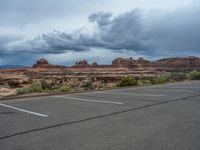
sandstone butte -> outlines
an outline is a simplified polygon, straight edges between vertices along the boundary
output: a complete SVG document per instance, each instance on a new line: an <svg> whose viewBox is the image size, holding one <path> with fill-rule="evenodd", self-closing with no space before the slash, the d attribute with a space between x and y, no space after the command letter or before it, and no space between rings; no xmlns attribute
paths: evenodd
<svg viewBox="0 0 200 150"><path fill-rule="evenodd" d="M108 65L98 65L98 63L96 62L89 64L87 60L77 61L74 66L68 67L64 66L56 65L49 64L47 60L43 58L39 60L37 60L36 64L33 64L32 68L45 68L49 69L50 68L54 69L61 68L65 68L72 69L77 68L81 70L82 68L84 71L84 68L104 68L102 69L111 68L116 69L121 68L133 70L136 69L136 70L139 69L145 70L146 69L148 70L149 68L157 70L157 69L168 70L172 69L174 70L178 69L188 70L195 69L199 69L200 67L200 59L199 57L191 56L189 57L182 57L168 58L164 58L156 61L152 61L146 60L142 58L136 59L131 58L133 57L127 58L117 58L112 61L112 64Z"/></svg>
<svg viewBox="0 0 200 150"><path fill-rule="evenodd" d="M142 58L137 59L129 58L118 58L114 59L110 65L100 65L96 62L89 64L87 60L77 61L74 65L69 67L65 66L55 65L50 64L47 60L43 58L39 60L37 60L35 64L31 67L15 69L0 69L0 96L10 93L13 93L13 89L24 87L31 84L35 80L40 80L44 79L49 82L58 83L64 83L71 84L71 86L77 85L78 86L85 82L88 82L88 80L92 80L94 82L100 87L107 83L107 86L110 82L110 85L119 81L125 76L129 76L140 79L142 78L147 79L170 72L186 72L194 70L200 70L200 58L192 56L188 57L164 58L156 61L152 61L146 60Z"/></svg>

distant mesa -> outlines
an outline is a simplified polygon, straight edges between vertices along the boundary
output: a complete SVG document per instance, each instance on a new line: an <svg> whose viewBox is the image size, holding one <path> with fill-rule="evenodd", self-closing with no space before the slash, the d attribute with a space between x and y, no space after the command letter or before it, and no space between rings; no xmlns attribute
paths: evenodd
<svg viewBox="0 0 200 150"><path fill-rule="evenodd" d="M83 59L85 60L77 61L74 66L71 67L80 68L84 68L89 67L90 68L95 67L99 67L98 63L96 62L91 63L93 64L89 64L87 60Z"/></svg>
<svg viewBox="0 0 200 150"><path fill-rule="evenodd" d="M177 68L196 68L200 67L200 58L198 57L192 56L188 56L190 57L182 57L168 58L164 58L154 62L153 65L156 67L162 67Z"/></svg>
<svg viewBox="0 0 200 150"><path fill-rule="evenodd" d="M98 66L98 63L97 62L93 62L92 65L92 66L96 67L94 66Z"/></svg>
<svg viewBox="0 0 200 150"><path fill-rule="evenodd" d="M43 59L37 60L37 64L40 65L49 65L48 61L46 59L42 58Z"/></svg>
<svg viewBox="0 0 200 150"><path fill-rule="evenodd" d="M36 64L33 64L33 68L43 67L47 67L51 66L46 59L43 58L38 60L37 59Z"/></svg>
<svg viewBox="0 0 200 150"><path fill-rule="evenodd" d="M37 60L35 65L34 63L32 67L35 68L62 68L66 66L55 65L49 64L48 60L47 60L43 58L38 60Z"/></svg>
<svg viewBox="0 0 200 150"><path fill-rule="evenodd" d="M88 60L83 60L81 61L77 61L75 66L89 66L90 64L86 61Z"/></svg>
<svg viewBox="0 0 200 150"><path fill-rule="evenodd" d="M149 66L151 63L151 62L142 58L142 57L137 60L132 58L132 57L128 58L117 58L112 61L112 65L116 67L123 67L130 68L137 67L135 68L140 67L142 66L143 67Z"/></svg>
<svg viewBox="0 0 200 150"><path fill-rule="evenodd" d="M175 70L180 68L185 69L189 69L200 68L200 59L199 57L191 56L189 57L181 57L169 58L165 58L155 61L151 61L143 59L145 58L133 59L132 57L128 58L115 58L110 65L100 65L96 62L89 64L87 60L85 60L77 61L74 66L68 67L69 68L111 68L119 68L138 69L144 69L149 67L151 68L158 69L162 68L164 70L170 69L174 69ZM43 58L38 60L37 60L36 64L33 65L33 68L65 68L65 66L62 66L49 64L47 60Z"/></svg>

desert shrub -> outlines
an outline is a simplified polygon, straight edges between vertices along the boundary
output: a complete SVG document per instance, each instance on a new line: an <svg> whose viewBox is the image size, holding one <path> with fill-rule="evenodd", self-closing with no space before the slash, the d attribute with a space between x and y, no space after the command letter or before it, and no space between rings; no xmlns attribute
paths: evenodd
<svg viewBox="0 0 200 150"><path fill-rule="evenodd" d="M183 81L189 79L186 73L172 73L169 75L169 79L172 81Z"/></svg>
<svg viewBox="0 0 200 150"><path fill-rule="evenodd" d="M61 86L60 89L61 92L70 92L71 90L71 88L66 86Z"/></svg>
<svg viewBox="0 0 200 150"><path fill-rule="evenodd" d="M92 83L93 82L87 82L83 84L82 87L82 88L89 89L94 89L94 87Z"/></svg>
<svg viewBox="0 0 200 150"><path fill-rule="evenodd" d="M151 81L149 80L142 80L140 81L144 84L142 85L150 85L151 83Z"/></svg>
<svg viewBox="0 0 200 150"><path fill-rule="evenodd" d="M39 92L38 93L42 92L42 88L41 83L36 81L35 83L34 81L30 87L29 86L31 93L37 92L35 93Z"/></svg>
<svg viewBox="0 0 200 150"><path fill-rule="evenodd" d="M196 71L192 71L190 74L191 79L194 80L200 80L200 71L194 70Z"/></svg>
<svg viewBox="0 0 200 150"><path fill-rule="evenodd" d="M144 84L142 80L138 80L137 83L138 87L139 86L145 85Z"/></svg>
<svg viewBox="0 0 200 150"><path fill-rule="evenodd" d="M30 89L28 88L19 88L21 89L17 89L16 94L19 95L30 93Z"/></svg>
<svg viewBox="0 0 200 150"><path fill-rule="evenodd" d="M43 91L41 85L41 83L39 82L33 82L29 87L25 87L23 88L17 89L16 94L18 95L32 93L41 93Z"/></svg>
<svg viewBox="0 0 200 150"><path fill-rule="evenodd" d="M116 85L119 87L132 86L137 86L138 85L138 81L130 78L131 77L126 77L124 78L120 81L121 82Z"/></svg>
<svg viewBox="0 0 200 150"><path fill-rule="evenodd" d="M43 79L41 82L41 85L42 89L51 89L52 88L52 84L48 83L47 81Z"/></svg>
<svg viewBox="0 0 200 150"><path fill-rule="evenodd" d="M165 83L170 81L169 77L165 76L159 76L161 77L156 77L150 80L151 84L160 84Z"/></svg>

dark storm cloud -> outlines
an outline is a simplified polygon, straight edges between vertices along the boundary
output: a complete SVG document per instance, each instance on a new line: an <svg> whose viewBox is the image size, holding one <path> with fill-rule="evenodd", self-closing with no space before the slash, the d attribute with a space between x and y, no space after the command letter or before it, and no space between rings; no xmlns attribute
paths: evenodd
<svg viewBox="0 0 200 150"><path fill-rule="evenodd" d="M200 7L199 5L191 9L175 10L171 13L169 13L159 16L151 21L150 22L150 23L146 25L149 29L146 31L145 36L147 36L149 40L148 41L148 45L149 45L157 51L158 52L159 50L161 54L162 52L185 53L189 53L196 52L200 53L200 40L199 42L200 36L200 19L198 15L199 13L200 15Z"/></svg>
<svg viewBox="0 0 200 150"><path fill-rule="evenodd" d="M98 27L102 27L108 25L110 23L110 19L112 15L111 13L97 12L98 13L94 13L89 16L89 21L91 22L95 22L100 26Z"/></svg>
<svg viewBox="0 0 200 150"><path fill-rule="evenodd" d="M99 12L89 15L89 21L97 24L97 30L92 33L85 33L80 30L75 32L70 33L55 31L50 33L44 34L33 39L21 42L8 43L4 45L4 50L9 53L16 52L25 51L33 53L62 53L68 51L78 51L87 50L93 48L102 48L109 49L114 51L127 50L131 50L140 53L144 53L153 55L160 54L168 54L169 52L175 54L187 54L200 53L200 46L199 42L200 36L200 20L198 14L200 14L200 10L198 6L194 7L181 9L165 13L155 13L145 14L139 10L135 10L130 12L121 14L117 16L114 16L110 13Z"/></svg>
<svg viewBox="0 0 200 150"><path fill-rule="evenodd" d="M143 30L141 22L141 18L138 11L131 11L133 12L126 13L118 16L111 19L111 13L105 13L101 12L90 15L89 20L98 24L99 31L91 34L84 33L80 32L82 31L70 33L55 31L50 33L44 34L33 39L21 42L16 42L5 45L5 49L9 52L15 51L26 51L34 53L60 53L64 52L68 50L78 51L85 50L95 47L110 49L115 50L121 50L123 49L139 51L140 50L145 50L146 46L142 38Z"/></svg>
<svg viewBox="0 0 200 150"><path fill-rule="evenodd" d="M124 49L131 50L142 50L146 47L144 43L142 37L143 31L140 15L138 11L131 11L133 12L126 13L113 18L110 17L113 16L109 13L105 13L101 12L95 13L89 16L89 20L93 22L96 22L98 26L98 30L97 32L92 34L78 33L73 33L71 34L56 32L43 35L43 40L45 40L50 49L57 50L86 50L92 47L97 47L115 50L120 50Z"/></svg>
<svg viewBox="0 0 200 150"><path fill-rule="evenodd" d="M72 51L79 51L86 50L90 47L102 47L105 45L103 44L102 44L97 34L90 35L78 33L75 33L75 32L71 34L63 32L55 31L53 31L53 32L45 34L43 34L31 40L22 41L17 42L9 43L4 46L4 50L9 53L16 52L21 52L40 53L63 53L63 52L71 50Z"/></svg>
<svg viewBox="0 0 200 150"><path fill-rule="evenodd" d="M105 42L105 46L104 48L116 50L126 49L129 50L140 51L148 48L147 47L145 44L145 39L143 39L143 27L141 17L141 15L139 11L136 10L134 11L122 14L112 19L107 25L103 25L103 29L102 26L98 21L98 23L100 30L99 35L103 42L104 41ZM104 20L108 22L108 18L104 18L106 19Z"/></svg>

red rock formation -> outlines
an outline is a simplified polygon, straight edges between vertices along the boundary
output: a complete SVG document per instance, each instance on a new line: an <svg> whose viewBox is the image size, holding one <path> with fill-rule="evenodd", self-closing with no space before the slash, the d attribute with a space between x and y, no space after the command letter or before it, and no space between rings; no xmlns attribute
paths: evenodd
<svg viewBox="0 0 200 150"><path fill-rule="evenodd" d="M112 61L112 65L116 67L128 67L129 68L134 66L134 64L136 64L136 61L131 57L129 58L117 58ZM136 67L137 67L137 65L135 66Z"/></svg>
<svg viewBox="0 0 200 150"><path fill-rule="evenodd" d="M159 69L161 68L164 70L170 68L174 70L181 68L181 69L188 68L192 69L195 68L200 68L200 58L196 57L185 57L167 58L161 59L157 61L153 62L146 60L142 58L137 59L133 59L132 57L128 58L117 58L112 61L112 65L98 65L97 62L94 62L91 66L87 61L87 60L78 61L72 68L96 68L119 68L136 69L144 70L149 68L150 67L155 69ZM52 65L50 65L46 59L39 59L33 66L33 68L60 68L65 66Z"/></svg>
<svg viewBox="0 0 200 150"><path fill-rule="evenodd" d="M43 59L37 60L36 64L33 64L33 68L44 67L46 67L50 65L46 59L42 58Z"/></svg>
<svg viewBox="0 0 200 150"><path fill-rule="evenodd" d="M38 60L37 61L35 65L34 63L32 67L35 68L63 68L66 66L53 65L49 64L47 60L43 58Z"/></svg>
<svg viewBox="0 0 200 150"><path fill-rule="evenodd" d="M140 57L137 62L139 62L137 63L144 67L147 67L151 65L151 61L145 60L144 58Z"/></svg>
<svg viewBox="0 0 200 150"><path fill-rule="evenodd" d="M138 58L140 59L136 60L131 57L130 58L126 59L128 58L117 58L113 60L112 65L116 67L119 67L132 68L145 67L150 65L151 63L152 62L142 59L144 58Z"/></svg>
<svg viewBox="0 0 200 150"><path fill-rule="evenodd" d="M98 65L98 63L97 62L93 62L92 65L93 67L97 67Z"/></svg>
<svg viewBox="0 0 200 150"><path fill-rule="evenodd" d="M83 61L78 61L76 62L76 66L89 66L88 62L86 61L88 60L81 60Z"/></svg>
<svg viewBox="0 0 200 150"><path fill-rule="evenodd" d="M161 59L159 60L154 62L153 65L155 67L162 67L177 68L191 68L200 67L200 58L192 56L188 57L184 57L168 58Z"/></svg>

